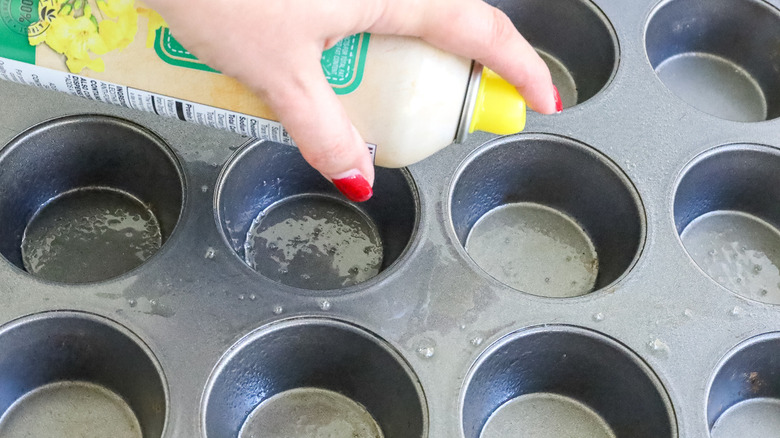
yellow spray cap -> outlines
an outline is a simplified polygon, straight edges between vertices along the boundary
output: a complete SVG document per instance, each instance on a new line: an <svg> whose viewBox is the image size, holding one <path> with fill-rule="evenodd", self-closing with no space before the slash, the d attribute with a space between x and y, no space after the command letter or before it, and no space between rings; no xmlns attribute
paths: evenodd
<svg viewBox="0 0 780 438"><path fill-rule="evenodd" d="M494 72L486 67L483 70L469 129L469 133L479 130L501 135L517 133L524 129L526 118L526 105L522 96L518 93L517 89Z"/></svg>

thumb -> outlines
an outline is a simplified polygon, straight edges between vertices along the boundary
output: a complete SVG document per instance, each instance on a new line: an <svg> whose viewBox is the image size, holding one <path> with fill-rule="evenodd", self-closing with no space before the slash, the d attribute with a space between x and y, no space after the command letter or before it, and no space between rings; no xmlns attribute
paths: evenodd
<svg viewBox="0 0 780 438"><path fill-rule="evenodd" d="M262 93L273 110L298 147L307 162L329 180L350 200L360 202L368 200L373 194L374 169L367 145L351 122L346 112L322 73L318 54L314 58L308 57L301 62L290 62L289 57L285 65L286 72L276 72L276 79Z"/></svg>

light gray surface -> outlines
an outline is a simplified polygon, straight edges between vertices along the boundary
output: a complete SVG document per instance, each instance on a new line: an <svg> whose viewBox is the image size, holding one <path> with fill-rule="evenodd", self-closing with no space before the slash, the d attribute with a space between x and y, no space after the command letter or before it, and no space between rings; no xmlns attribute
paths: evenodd
<svg viewBox="0 0 780 438"><path fill-rule="evenodd" d="M572 399L555 394L534 393L518 397L505 403L490 416L479 438L504 438L522 436L541 438L575 438L582 437L615 438L615 435L599 415L583 404Z"/></svg>
<svg viewBox="0 0 780 438"><path fill-rule="evenodd" d="M736 404L725 412L714 425L711 438L733 438L747 436L754 438L769 438L777 436L780 425L780 404L777 399L755 398Z"/></svg>
<svg viewBox="0 0 780 438"><path fill-rule="evenodd" d="M491 210L480 218L472 228L464 246L470 257L487 273L506 285L534 295L550 297L572 297L587 294L593 290L598 272L598 257L587 233L571 218L552 208L522 202L521 204L506 204Z"/></svg>
<svg viewBox="0 0 780 438"><path fill-rule="evenodd" d="M268 436L283 438L312 438L337 437L382 438L381 430L366 409L348 398L336 392L319 389L306 388L295 389L280 393L264 401L248 417L239 434L240 438L262 438Z"/></svg>
<svg viewBox="0 0 780 438"><path fill-rule="evenodd" d="M51 438L101 438L105 437L126 438L142 438L140 426L132 410L120 397L102 387L92 384L80 382L59 382L43 386L31 391L21 398L4 414L0 423L0 433L3 437L12 438L44 437Z"/></svg>
<svg viewBox="0 0 780 438"><path fill-rule="evenodd" d="M371 219L350 204L338 199L312 195L292 197L275 204L265 210L253 221L244 244L244 256L247 264L267 277L289 286L323 290L336 289L364 282L378 274L382 265L382 241Z"/></svg>
<svg viewBox="0 0 780 438"><path fill-rule="evenodd" d="M669 58L656 68L660 79L678 96L693 106L715 116L730 120L749 122L765 121L767 117L766 101L761 89L751 75L732 62L707 54L688 53Z"/></svg>
<svg viewBox="0 0 780 438"><path fill-rule="evenodd" d="M303 291L278 285L248 268L224 241L214 217L214 188L222 165L245 139L227 133L0 81L0 100L5 108L0 119L0 140L6 141L38 122L62 115L90 113L115 114L150 128L172 146L181 162L186 183L184 208L177 228L155 257L131 273L103 283L69 287L38 280L0 259L0 322L40 312L67 309L90 312L119 322L139 337L155 355L164 374L168 392L166 437L201 437L201 399L213 368L230 347L247 333L270 322L298 315L322 315L351 321L391 343L409 363L421 382L427 404L430 438L460 437L461 391L471 366L487 347L508 333L543 324L565 324L588 328L612 337L635 352L655 373L671 399L679 437L708 438L707 389L721 359L740 342L760 334L780 330L779 307L741 298L710 279L685 252L675 227L673 203L676 182L686 164L703 151L728 143L750 143L780 146L780 119L751 124L724 120L696 110L672 93L657 77L645 51L645 28L656 1L595 1L611 22L619 43L619 65L607 87L588 100L553 117L530 114L526 130L570 137L601 151L627 175L641 197L646 229L638 260L616 284L581 297L557 300L521 293L489 277L469 258L454 233L449 211L450 186L461 161L492 136L477 133L465 144L452 146L408 169L419 192L420 218L412 243L398 261L376 278L338 293ZM545 24L548 33L566 27L566 23Z"/></svg>
<svg viewBox="0 0 780 438"><path fill-rule="evenodd" d="M71 284L93 282L114 278L140 265L160 248L162 239L159 225L155 216L143 203L128 194L111 190L75 190L56 197L37 212L25 229L21 247L24 269L40 278Z"/></svg>

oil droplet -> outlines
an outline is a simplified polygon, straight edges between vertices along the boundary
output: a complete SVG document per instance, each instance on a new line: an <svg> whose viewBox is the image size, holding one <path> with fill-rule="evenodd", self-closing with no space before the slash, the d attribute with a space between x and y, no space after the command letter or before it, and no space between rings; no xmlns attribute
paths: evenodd
<svg viewBox="0 0 780 438"><path fill-rule="evenodd" d="M654 352L663 354L664 353L668 353L669 349L668 345L659 339L658 340L657 338L652 341L649 344L650 349Z"/></svg>
<svg viewBox="0 0 780 438"><path fill-rule="evenodd" d="M272 309L273 314L278 315L282 314L284 311L283 307L281 305L277 305Z"/></svg>
<svg viewBox="0 0 780 438"><path fill-rule="evenodd" d="M422 346L417 349L417 354L421 357L425 359L429 359L433 357L435 353L435 350L433 346Z"/></svg>
<svg viewBox="0 0 780 438"><path fill-rule="evenodd" d="M254 294L250 294L249 297L250 300L252 301L256 300L257 296Z"/></svg>
<svg viewBox="0 0 780 438"><path fill-rule="evenodd" d="M761 296L765 296L768 295L768 291L766 289L762 289L759 291L759 295Z"/></svg>
<svg viewBox="0 0 780 438"><path fill-rule="evenodd" d="M213 259L215 256L216 252L214 248L210 247L206 250L206 252L204 256L207 259Z"/></svg>
<svg viewBox="0 0 780 438"><path fill-rule="evenodd" d="M131 307L135 307L137 305L137 301L136 300L132 298L127 300L129 306Z"/></svg>
<svg viewBox="0 0 780 438"><path fill-rule="evenodd" d="M432 339L427 337L423 337L416 341L414 345L415 351L417 355L424 359L429 359L433 357L435 353L436 346L436 342Z"/></svg>
<svg viewBox="0 0 780 438"><path fill-rule="evenodd" d="M201 191L204 193L208 192L209 189L207 185L202 185L201 187Z"/></svg>
<svg viewBox="0 0 780 438"><path fill-rule="evenodd" d="M601 312L600 312L593 315L593 319L594 321L599 322L603 321L605 317L603 313Z"/></svg>
<svg viewBox="0 0 780 438"><path fill-rule="evenodd" d="M319 306L321 310L326 311L330 310L332 306L331 302L327 300L322 300L319 302Z"/></svg>

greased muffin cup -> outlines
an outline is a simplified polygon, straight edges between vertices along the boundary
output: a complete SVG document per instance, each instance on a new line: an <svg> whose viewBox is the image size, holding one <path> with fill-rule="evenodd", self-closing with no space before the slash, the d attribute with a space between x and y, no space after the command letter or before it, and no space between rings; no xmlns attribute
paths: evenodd
<svg viewBox="0 0 780 438"><path fill-rule="evenodd" d="M419 209L414 183L404 170L377 168L374 186L377 194L367 202L356 204L348 201L327 181L307 164L295 148L275 143L258 141L241 148L227 165L218 182L216 204L217 218L228 243L245 263L262 275L281 284L307 290L338 290L370 280L389 268L400 258L410 243L417 228Z"/></svg>
<svg viewBox="0 0 780 438"><path fill-rule="evenodd" d="M4 189L0 202L3 226L1 251L6 260L33 275L49 281L72 284L95 282L120 276L140 265L156 253L172 233L177 223L183 201L183 180L176 158L164 142L143 127L120 119L97 115L64 117L38 125L21 134L2 150L0 183Z"/></svg>

